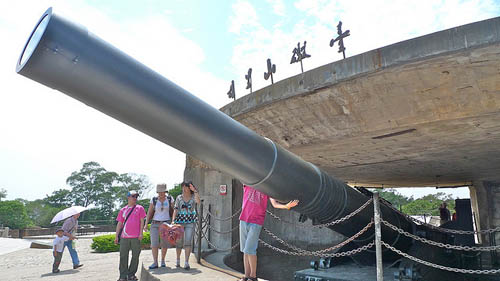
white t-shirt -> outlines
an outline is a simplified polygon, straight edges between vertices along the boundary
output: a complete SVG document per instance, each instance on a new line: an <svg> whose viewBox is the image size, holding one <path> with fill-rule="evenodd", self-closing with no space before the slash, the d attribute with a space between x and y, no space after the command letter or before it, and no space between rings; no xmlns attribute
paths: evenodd
<svg viewBox="0 0 500 281"><path fill-rule="evenodd" d="M172 219L170 218L169 209L169 204L172 204L172 202L168 202L168 197L167 195L165 199L162 203L159 198L156 201L155 211L154 215L152 219L158 221L166 221ZM153 202L153 197L150 202L151 205Z"/></svg>
<svg viewBox="0 0 500 281"><path fill-rule="evenodd" d="M63 252L64 248L64 242L69 240L69 238L68 236L64 236L60 237L58 236L54 239L53 244L53 245L56 251L59 252Z"/></svg>

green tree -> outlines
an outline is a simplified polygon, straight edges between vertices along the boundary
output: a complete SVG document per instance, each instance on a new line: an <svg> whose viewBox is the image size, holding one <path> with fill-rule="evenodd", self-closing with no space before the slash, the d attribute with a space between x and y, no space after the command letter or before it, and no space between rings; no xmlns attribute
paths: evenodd
<svg viewBox="0 0 500 281"><path fill-rule="evenodd" d="M446 202L450 211L454 209L455 205L454 199L453 199L452 195L443 193L444 192L440 192L436 194L430 194L415 200L403 206L403 212L410 215L417 215L430 214L434 216L439 216L439 207L442 202Z"/></svg>
<svg viewBox="0 0 500 281"><path fill-rule="evenodd" d="M39 199L32 201L28 201L24 203L26 210L28 216L33 223L35 225L43 227L47 227L51 225L51 220L58 212L64 208L64 206L54 207L49 204L43 199Z"/></svg>
<svg viewBox="0 0 500 281"><path fill-rule="evenodd" d="M48 195L43 199L45 203L46 203L52 207L59 208L66 208L72 206L74 202L74 198L73 198L70 190L65 189L61 189L54 191L50 196Z"/></svg>
<svg viewBox="0 0 500 281"><path fill-rule="evenodd" d="M379 191L380 197L390 202L393 206L399 210L400 210L402 206L407 204L413 201L413 197L407 197L401 194L391 187L390 189L385 189L381 191Z"/></svg>
<svg viewBox="0 0 500 281"><path fill-rule="evenodd" d="M127 174L122 174L117 177L117 183L114 188L113 191L118 201L120 206L124 206L127 202L127 192L131 190L135 190L139 192L139 194L143 194L147 191L152 189L152 185L149 180L147 176L143 175L140 175L132 173L125 173Z"/></svg>
<svg viewBox="0 0 500 281"><path fill-rule="evenodd" d="M1 190L0 188L0 201L5 198L7 197L7 190L6 190L2 188Z"/></svg>
<svg viewBox="0 0 500 281"><path fill-rule="evenodd" d="M26 209L23 203L19 201L15 200L8 201L0 201L0 224L8 227L14 229L23 229L30 225L31 222L27 214Z"/></svg>
<svg viewBox="0 0 500 281"><path fill-rule="evenodd" d="M114 172L108 172L96 162L88 162L83 164L83 167L77 172L73 172L70 177L68 177L66 181L68 185L72 187L72 191L71 193L74 199L74 204L86 207L91 204L95 204L97 208L102 207L112 207L114 199L111 190L118 175Z"/></svg>
<svg viewBox="0 0 500 281"><path fill-rule="evenodd" d="M182 188L180 182L179 184L175 184L173 189L168 190L168 192L173 199L175 200L179 194L180 195L182 192Z"/></svg>
<svg viewBox="0 0 500 281"><path fill-rule="evenodd" d="M95 162L83 163L83 167L78 171L73 172L67 180L68 185L72 187L69 198L73 198L74 204L81 205L86 207L92 204L94 207L82 214L82 220L107 220L114 219L117 208L124 206L127 202L126 196L128 191L133 190L137 190L140 194L153 187L146 176L130 173L118 174L114 172L108 171ZM65 195L62 191L57 194L54 194L51 198L51 203L64 202ZM61 200L56 200L52 197L61 198Z"/></svg>

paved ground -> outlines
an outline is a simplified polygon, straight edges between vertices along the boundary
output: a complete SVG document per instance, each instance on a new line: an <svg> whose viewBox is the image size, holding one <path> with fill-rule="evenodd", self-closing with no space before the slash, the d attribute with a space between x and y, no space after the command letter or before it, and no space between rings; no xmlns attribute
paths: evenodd
<svg viewBox="0 0 500 281"><path fill-rule="evenodd" d="M108 253L104 254L94 253L90 250L91 239L82 238L76 241L76 248L79 254L80 259L84 266L77 270L72 269L72 263L69 253L65 250L60 267L61 272L57 274L52 274L51 269L53 258L50 249L34 249L26 248L26 242L19 239L4 239L0 240L0 264L1 280L7 280L11 281L22 280L42 280L47 281L54 280L91 281L118 280L118 269L119 253ZM154 270L151 271L153 275L161 280L215 280L219 281L232 280L237 280L236 277L218 270L197 264L193 254L190 261L191 270L187 271L181 268L175 268L175 250L169 249L167 256L167 267ZM146 267L150 265L152 261L151 250L142 250L140 260L140 266L143 262ZM141 277L141 268L136 276ZM38 240L44 242L50 242L50 240Z"/></svg>

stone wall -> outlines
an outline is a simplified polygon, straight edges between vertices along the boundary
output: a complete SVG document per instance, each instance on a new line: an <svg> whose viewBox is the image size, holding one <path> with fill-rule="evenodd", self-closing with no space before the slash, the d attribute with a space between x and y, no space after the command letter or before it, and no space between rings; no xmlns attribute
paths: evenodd
<svg viewBox="0 0 500 281"><path fill-rule="evenodd" d="M492 229L500 226L500 183L484 181L474 182L474 186L470 187L471 201L476 222L476 224L479 228L479 230ZM482 234L480 238L481 243L486 246L490 244L490 235L486 234ZM497 232L494 236L496 245L500 245L500 236Z"/></svg>

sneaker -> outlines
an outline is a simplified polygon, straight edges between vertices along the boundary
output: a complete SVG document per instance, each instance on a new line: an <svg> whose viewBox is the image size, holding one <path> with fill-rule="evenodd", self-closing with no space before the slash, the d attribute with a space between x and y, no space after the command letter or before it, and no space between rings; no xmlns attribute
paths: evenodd
<svg viewBox="0 0 500 281"><path fill-rule="evenodd" d="M161 267L166 267L166 265L165 261L162 261L161 263Z"/></svg>
<svg viewBox="0 0 500 281"><path fill-rule="evenodd" d="M127 280L132 281L138 281L138 278L134 275L130 276L128 276Z"/></svg>
<svg viewBox="0 0 500 281"><path fill-rule="evenodd" d="M185 270L189 270L190 268L189 263L186 262L184 268Z"/></svg>
<svg viewBox="0 0 500 281"><path fill-rule="evenodd" d="M75 265L74 264L73 269L75 269L79 268L83 266L83 264L77 264L79 265Z"/></svg>
<svg viewBox="0 0 500 281"><path fill-rule="evenodd" d="M58 273L61 271L58 269L54 270L53 269L52 273Z"/></svg>
<svg viewBox="0 0 500 281"><path fill-rule="evenodd" d="M180 262L178 259L176 262L176 268L180 268Z"/></svg>
<svg viewBox="0 0 500 281"><path fill-rule="evenodd" d="M158 264L156 263L154 263L150 265L149 268L150 269L154 269L158 268Z"/></svg>

